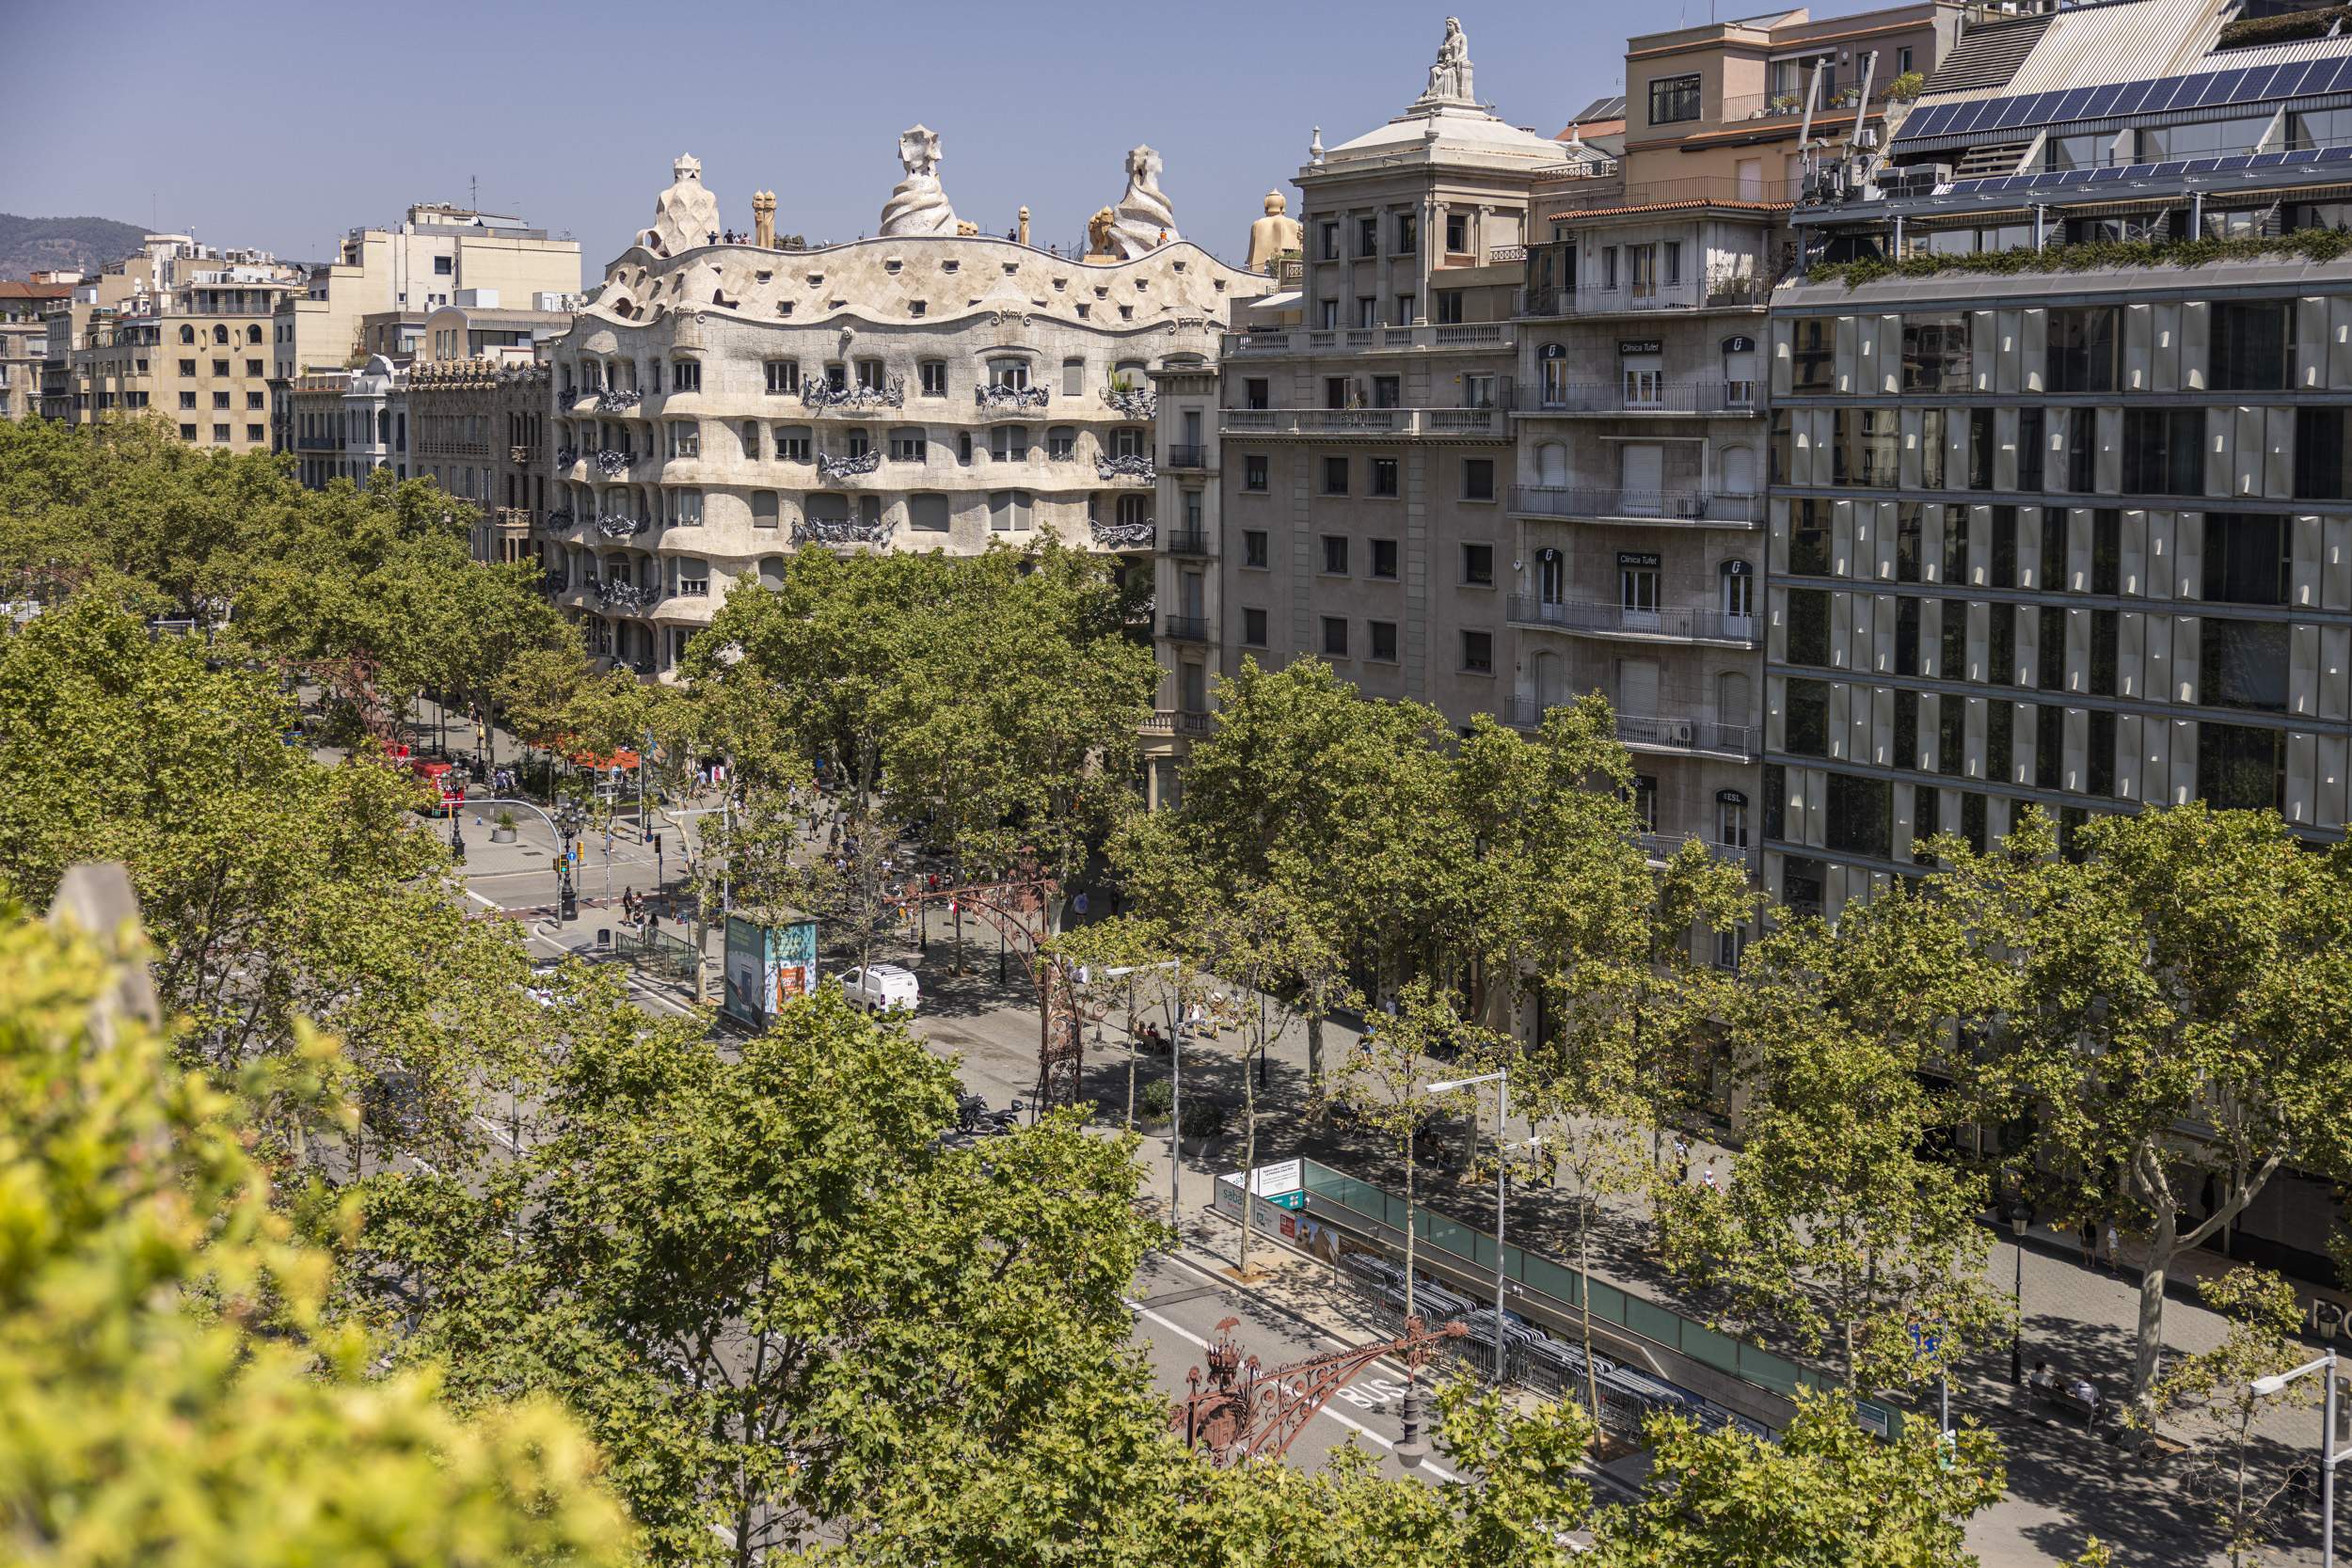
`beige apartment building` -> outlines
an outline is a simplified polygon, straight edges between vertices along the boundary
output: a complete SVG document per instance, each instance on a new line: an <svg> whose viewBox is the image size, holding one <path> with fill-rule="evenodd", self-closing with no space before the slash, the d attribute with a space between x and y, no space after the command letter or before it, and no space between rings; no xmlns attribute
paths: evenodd
<svg viewBox="0 0 2352 1568"><path fill-rule="evenodd" d="M68 307L50 317L49 369L62 369L54 394L44 381L45 412L74 424L91 423L113 415L160 414L183 441L238 452L270 450L268 324L280 302L301 287L297 269L258 250L217 251L183 236L150 236L140 253L110 266L92 283L77 286Z"/></svg>
<svg viewBox="0 0 2352 1568"><path fill-rule="evenodd" d="M285 303L271 326L273 378L279 383L278 439L291 444L292 382L313 371L351 369L373 353L399 359L421 351L428 319L436 310L457 304L560 312L575 306L580 286L580 250L576 241L553 238L521 219L434 202L411 206L396 227L353 229L335 261L313 271L305 289Z"/></svg>
<svg viewBox="0 0 2352 1568"><path fill-rule="evenodd" d="M678 158L651 226L616 260L567 334L548 345L556 381L547 503L535 542L549 583L597 655L649 675L664 674L739 578L772 579L799 548L981 552L997 541L1021 546L1048 535L1142 563L1152 552L1160 477L1153 460L1154 373L1176 364L1212 364L1233 309L1269 286L1180 236L1149 147L1128 153L1126 192L1095 227L1092 254L1081 258L964 230L940 182L938 136L918 125L899 138L903 179L891 193L875 238L807 251L778 247L764 200L751 238L712 244L728 228L692 157Z"/></svg>
<svg viewBox="0 0 2352 1568"><path fill-rule="evenodd" d="M1295 180L1301 193L1297 283L1252 306L1225 341L1216 402L1192 382L1163 379L1162 450L1198 454L1203 485L1216 489L1215 516L1163 535L1158 582L1162 717L1150 737L1155 796L1169 798L1188 735L1206 729L1212 675L1234 673L1246 657L1277 666L1304 656L1323 657L1370 695L1428 701L1459 724L1476 712L1504 712L1513 656L1500 609L1510 562L1504 505L1510 477L1516 363L1513 299L1521 280L1529 192L1539 173L1577 155L1571 149L1477 106L1466 39L1451 27L1424 91L1390 123L1326 150L1318 136Z"/></svg>
<svg viewBox="0 0 2352 1568"><path fill-rule="evenodd" d="M546 436L552 410L549 366L532 359L420 358L406 368L406 399L413 473L435 481L447 495L470 504L476 515L471 542L475 559L488 562L516 561L536 555L531 536L545 516L549 478Z"/></svg>
<svg viewBox="0 0 2352 1568"><path fill-rule="evenodd" d="M47 314L65 306L72 293L72 282L52 280L46 275L28 280L0 280L0 418L24 420L41 414L41 375L48 338Z"/></svg>

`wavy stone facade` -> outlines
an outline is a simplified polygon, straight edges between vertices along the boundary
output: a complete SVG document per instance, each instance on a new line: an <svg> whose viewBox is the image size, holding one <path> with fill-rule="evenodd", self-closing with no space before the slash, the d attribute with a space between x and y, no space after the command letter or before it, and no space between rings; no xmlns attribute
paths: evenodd
<svg viewBox="0 0 2352 1568"><path fill-rule="evenodd" d="M1012 241L954 234L888 236L810 251L690 242L663 256L641 245L622 254L569 333L548 345L555 386L548 508L533 530L544 567L596 652L648 674L665 674L739 576L777 579L787 555L806 546L984 551L994 539L1022 545L1044 533L1139 558L1152 550L1155 475L1152 372L1174 364L1213 364L1235 304L1272 286L1180 241L1120 262L1080 261ZM657 212L676 213L701 196L698 166L686 159Z"/></svg>

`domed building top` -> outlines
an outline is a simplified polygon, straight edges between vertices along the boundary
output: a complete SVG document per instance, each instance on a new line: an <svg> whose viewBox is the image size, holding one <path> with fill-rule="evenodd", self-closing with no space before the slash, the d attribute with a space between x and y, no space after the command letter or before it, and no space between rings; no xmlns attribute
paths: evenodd
<svg viewBox="0 0 2352 1568"><path fill-rule="evenodd" d="M1424 87L1405 113L1378 128L1327 150L1311 170L1328 171L1374 158L1391 159L1421 148L1433 160L1490 159L1538 166L1561 162L1562 145L1531 130L1512 126L1479 104L1474 93L1466 37L1457 19L1448 17L1445 33Z"/></svg>

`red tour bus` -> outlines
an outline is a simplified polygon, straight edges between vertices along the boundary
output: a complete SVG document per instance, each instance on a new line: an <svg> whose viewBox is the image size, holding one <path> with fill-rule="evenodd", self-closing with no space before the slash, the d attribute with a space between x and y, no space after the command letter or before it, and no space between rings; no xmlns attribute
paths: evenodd
<svg viewBox="0 0 2352 1568"><path fill-rule="evenodd" d="M453 816L462 805L465 796L463 781L455 774L451 764L413 758L408 763L410 772L432 788L435 804L428 808L428 815Z"/></svg>

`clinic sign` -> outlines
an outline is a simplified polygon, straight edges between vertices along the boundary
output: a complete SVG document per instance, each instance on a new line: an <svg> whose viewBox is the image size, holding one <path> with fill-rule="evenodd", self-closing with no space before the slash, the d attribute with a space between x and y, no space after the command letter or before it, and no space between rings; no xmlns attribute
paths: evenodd
<svg viewBox="0 0 2352 1568"><path fill-rule="evenodd" d="M809 920L765 927L731 914L726 920L723 1014L753 1028L765 1028L787 1003L814 991L818 976L816 924Z"/></svg>

